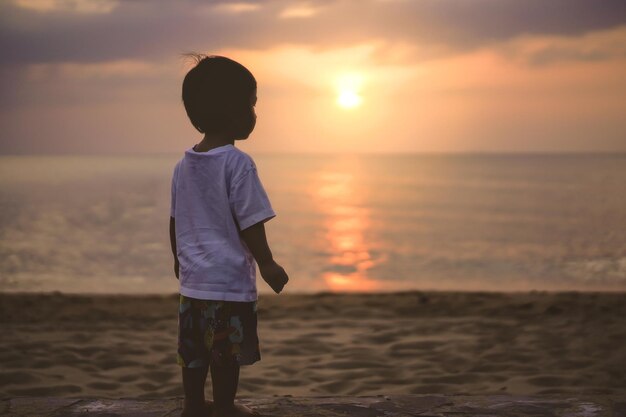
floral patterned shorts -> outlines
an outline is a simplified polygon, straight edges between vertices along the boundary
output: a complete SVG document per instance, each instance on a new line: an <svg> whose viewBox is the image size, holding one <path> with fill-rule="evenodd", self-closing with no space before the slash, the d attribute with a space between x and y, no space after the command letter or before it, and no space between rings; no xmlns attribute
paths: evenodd
<svg viewBox="0 0 626 417"><path fill-rule="evenodd" d="M257 332L257 302L243 302L204 300L187 297L181 294L180 297L178 323L178 348L177 363L183 367L194 368L206 366L211 364L228 365L234 362L240 365L250 365L260 359L259 342Z"/></svg>

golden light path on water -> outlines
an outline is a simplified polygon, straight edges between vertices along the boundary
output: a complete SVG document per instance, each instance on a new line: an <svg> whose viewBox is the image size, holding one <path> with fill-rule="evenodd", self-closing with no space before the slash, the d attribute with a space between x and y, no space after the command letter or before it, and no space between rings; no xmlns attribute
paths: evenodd
<svg viewBox="0 0 626 417"><path fill-rule="evenodd" d="M327 287L333 291L376 291L381 289L382 283L369 277L367 271L385 259L373 259L372 254L373 247L366 236L371 223L369 209L360 204L361 197L354 183L355 175L358 175L358 164L350 164L321 172L317 175L313 192L313 196L321 211L325 216L324 226L326 230L324 235L330 257L329 262L331 270L323 273L322 277Z"/></svg>

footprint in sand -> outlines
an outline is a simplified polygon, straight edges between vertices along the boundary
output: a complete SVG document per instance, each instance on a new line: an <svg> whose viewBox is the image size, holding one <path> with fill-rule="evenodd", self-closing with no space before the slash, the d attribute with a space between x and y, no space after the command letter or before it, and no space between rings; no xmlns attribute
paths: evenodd
<svg viewBox="0 0 626 417"><path fill-rule="evenodd" d="M528 378L526 381L531 384L536 386L543 387L560 387L569 385L569 380L558 376L542 375L544 376L539 376Z"/></svg>
<svg viewBox="0 0 626 417"><path fill-rule="evenodd" d="M117 383L101 382L95 382L87 384L88 387L93 389L109 391L107 390L114 390L118 389L121 385Z"/></svg>
<svg viewBox="0 0 626 417"><path fill-rule="evenodd" d="M150 350L157 352L163 352L168 351L172 349L172 346L164 344L153 344L149 346Z"/></svg>
<svg viewBox="0 0 626 417"><path fill-rule="evenodd" d="M174 376L171 372L163 371L149 371L151 372L146 372L141 375L152 382L161 383L166 382L174 378Z"/></svg>
<svg viewBox="0 0 626 417"><path fill-rule="evenodd" d="M156 385L146 382L142 383L140 383L136 384L136 386L147 392L149 392L153 393L161 387L158 385Z"/></svg>
<svg viewBox="0 0 626 417"><path fill-rule="evenodd" d="M131 382L135 381L140 378L139 377L137 374L130 374L126 375L123 375L117 378L117 381L122 382Z"/></svg>

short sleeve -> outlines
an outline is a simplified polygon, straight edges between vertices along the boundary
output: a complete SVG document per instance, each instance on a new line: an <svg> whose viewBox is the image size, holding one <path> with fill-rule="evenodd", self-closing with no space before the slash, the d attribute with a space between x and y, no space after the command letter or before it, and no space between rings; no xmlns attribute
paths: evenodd
<svg viewBox="0 0 626 417"><path fill-rule="evenodd" d="M176 189L178 173L178 169L179 165L177 164L174 169L174 172L172 177L171 192L171 204L170 215L171 217L175 217L176 197Z"/></svg>
<svg viewBox="0 0 626 417"><path fill-rule="evenodd" d="M257 169L254 167L249 170L231 186L230 195L230 204L233 215L239 226L240 231L260 222L265 222L276 216L271 206L270 202L258 176Z"/></svg>

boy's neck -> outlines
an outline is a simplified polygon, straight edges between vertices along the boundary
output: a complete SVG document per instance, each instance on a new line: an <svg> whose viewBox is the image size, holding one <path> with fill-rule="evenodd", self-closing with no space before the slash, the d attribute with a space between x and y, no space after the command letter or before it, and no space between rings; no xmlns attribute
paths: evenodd
<svg viewBox="0 0 626 417"><path fill-rule="evenodd" d="M206 133L202 141L195 145L193 148L196 152L206 152L212 149L230 144L234 146L234 139L223 135L218 134L214 134Z"/></svg>

